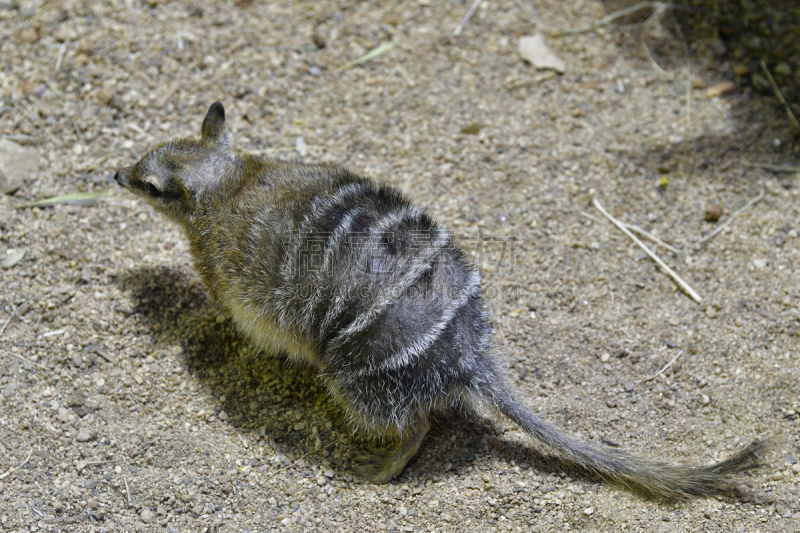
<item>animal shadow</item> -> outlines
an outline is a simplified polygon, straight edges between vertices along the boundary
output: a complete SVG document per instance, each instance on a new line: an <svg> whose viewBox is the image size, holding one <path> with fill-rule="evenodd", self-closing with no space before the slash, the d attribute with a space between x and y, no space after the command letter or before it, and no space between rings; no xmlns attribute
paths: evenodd
<svg viewBox="0 0 800 533"><path fill-rule="evenodd" d="M289 464L288 457L304 455L322 446L328 450L334 468L346 475L351 471L350 458L360 453L362 448L382 444L360 434L351 432L343 412L324 390L312 371L289 362L278 354L259 353L247 340L238 334L222 309L210 300L196 278L182 271L163 267L132 270L118 280L134 301L132 310L116 309L130 316L139 334L152 336L153 350L165 350L179 344L183 366L203 384L199 393L207 395L215 407L211 418L238 431L242 437L255 444L262 440L275 450L280 463ZM499 435L490 421L474 415L452 412L439 416L419 453L400 476L402 481L466 474L472 465L494 458L508 464L508 471L515 465L534 468L544 474L592 478L590 473L576 471L557 459L543 456L527 443L512 442ZM305 459L310 464L321 464L322 456L310 453ZM448 461L452 465L450 473L443 473L441 466ZM311 471L300 469L300 475L311 475Z"/></svg>
<svg viewBox="0 0 800 533"><path fill-rule="evenodd" d="M124 291L131 295L132 309L116 309L128 316L135 334L151 336L153 352L174 350L179 345L180 359L177 366L182 366L201 383L199 394L205 394L214 407L206 422L220 423L233 428L253 445L260 443L273 448L282 463L287 463L288 457L302 455L317 448L321 442L332 456L347 458L354 454L350 451L334 454L333 442L338 449L353 444L342 413L322 388L309 370L290 363L280 355L260 352L238 333L224 311L208 297L196 277L183 271L163 267L132 270L118 279ZM305 463L319 462L320 458L311 453ZM341 471L350 471L343 464L339 469L334 461L333 467Z"/></svg>

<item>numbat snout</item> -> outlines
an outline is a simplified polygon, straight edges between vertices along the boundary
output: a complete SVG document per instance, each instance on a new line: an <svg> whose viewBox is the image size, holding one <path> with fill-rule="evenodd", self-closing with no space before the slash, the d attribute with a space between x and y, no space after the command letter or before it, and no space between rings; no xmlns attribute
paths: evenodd
<svg viewBox="0 0 800 533"><path fill-rule="evenodd" d="M313 367L332 396L344 406L354 426L372 435L388 438L397 445L355 458L356 471L370 482L385 483L400 473L421 444L435 413L458 405L480 411L493 406L570 463L649 496L668 498L721 493L731 489L739 472L757 465L764 443L757 440L726 461L708 466L688 467L647 460L615 448L584 443L547 424L516 398L501 378L498 355L493 347L478 274L447 231L395 189L333 165L277 161L233 151L225 123L224 107L218 101L209 107L198 138L176 140L155 146L142 160L117 172L115 179L185 230L195 264L209 293L229 312L239 330L265 352L286 354Z"/></svg>

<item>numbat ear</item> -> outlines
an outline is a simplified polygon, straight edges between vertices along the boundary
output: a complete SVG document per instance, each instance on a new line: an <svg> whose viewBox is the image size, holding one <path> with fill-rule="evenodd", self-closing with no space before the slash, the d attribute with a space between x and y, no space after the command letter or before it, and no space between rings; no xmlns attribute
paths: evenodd
<svg viewBox="0 0 800 533"><path fill-rule="evenodd" d="M201 131L202 140L210 143L228 148L230 147L230 142L227 129L225 125L225 113L223 105L218 101L210 106L204 119L202 124Z"/></svg>

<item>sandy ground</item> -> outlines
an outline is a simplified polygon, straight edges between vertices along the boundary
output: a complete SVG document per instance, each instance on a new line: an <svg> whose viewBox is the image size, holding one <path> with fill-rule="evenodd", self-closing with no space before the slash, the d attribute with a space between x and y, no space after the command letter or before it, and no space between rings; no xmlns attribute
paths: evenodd
<svg viewBox="0 0 800 533"><path fill-rule="evenodd" d="M725 63L703 55L686 58L667 33L610 28L547 41L566 64L565 74L511 86L539 74L517 54L518 37L535 33L536 20L515 1L484 2L459 38L452 35L471 2L215 2L209 5L154 0L1 4L0 130L6 138L38 150L43 162L14 195L0 198L0 253L25 250L24 259L0 275L0 324L9 322L0 339L0 473L0 529L7 531L565 531L797 531L800 527L799 465L800 291L798 175L747 167L745 161L797 165L799 151L775 105L739 91L709 98L705 88L727 80ZM698 499L674 504L654 502L566 468L505 419L454 413L439 420L414 461L388 486L367 485L351 473L351 459L367 441L346 431L340 411L309 372L253 351L199 284L181 235L141 202L109 181L115 169L137 160L154 141L198 133L203 114L213 100L224 101L235 147L280 158L337 162L402 188L454 232L481 265L497 342L519 395L544 416L584 439L614 443L647 456L700 464L724 458L753 439L768 436L775 442L767 465L742 477L743 497ZM698 305L587 201L590 189L613 214L687 251L682 256L655 249L703 298ZM539 15L554 28L583 26L604 16L603 5L590 0L568 7L553 0L537 2ZM22 201L69 193L107 190L111 193L93 204L15 209ZM397 46L362 66L338 73L335 68L394 38ZM763 190L764 197L706 245L692 246ZM724 210L719 222L705 222L708 203ZM663 74L648 61L640 43L647 42ZM679 354L679 358L659 377L645 381Z"/></svg>

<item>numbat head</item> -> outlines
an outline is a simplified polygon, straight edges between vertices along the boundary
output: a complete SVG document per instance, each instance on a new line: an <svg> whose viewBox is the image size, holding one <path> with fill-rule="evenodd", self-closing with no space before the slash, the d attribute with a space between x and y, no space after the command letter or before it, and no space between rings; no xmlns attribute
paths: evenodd
<svg viewBox="0 0 800 533"><path fill-rule="evenodd" d="M211 105L203 122L200 138L178 140L159 145L137 163L118 172L114 178L185 229L193 258L208 291L229 311L239 330L262 349L311 364L334 398L344 406L353 425L377 437L390 437L398 444L392 449L378 450L355 459L356 470L373 483L384 483L398 475L417 451L435 413L458 405L482 412L488 405L496 408L573 465L650 496L666 498L715 494L730 490L737 473L757 465L764 443L757 440L723 463L697 467L675 466L642 458L611 447L583 443L550 426L515 398L502 380L481 295L479 277L462 250L453 243L450 234L398 192L336 166L275 161L234 152L227 133L223 106L218 102Z"/></svg>

